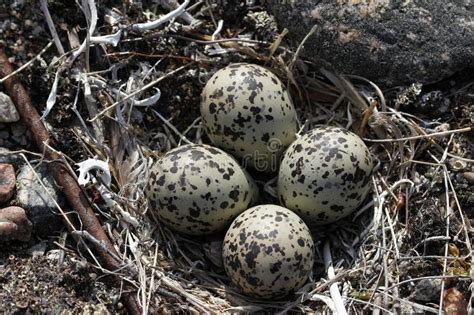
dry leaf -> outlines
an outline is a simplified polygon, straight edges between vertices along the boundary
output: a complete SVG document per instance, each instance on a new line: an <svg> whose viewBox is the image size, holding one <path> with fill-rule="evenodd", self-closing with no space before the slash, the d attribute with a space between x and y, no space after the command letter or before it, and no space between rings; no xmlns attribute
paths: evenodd
<svg viewBox="0 0 474 315"><path fill-rule="evenodd" d="M449 243L448 247L448 251L451 256L453 256L458 257L459 255L459 250L455 244L451 243Z"/></svg>

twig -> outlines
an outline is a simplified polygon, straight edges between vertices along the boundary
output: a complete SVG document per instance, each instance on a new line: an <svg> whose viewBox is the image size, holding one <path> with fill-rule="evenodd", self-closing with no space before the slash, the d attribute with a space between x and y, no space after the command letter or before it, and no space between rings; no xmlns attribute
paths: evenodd
<svg viewBox="0 0 474 315"><path fill-rule="evenodd" d="M448 276L450 275L445 275L443 276L428 276L413 278L405 280L404 280L385 289L382 293L393 290L393 289L405 284L410 283L415 281L419 281L429 279L427 280L440 279L465 279L466 281L470 279L470 276L458 275Z"/></svg>
<svg viewBox="0 0 474 315"><path fill-rule="evenodd" d="M47 5L47 0L40 0L40 4L41 10L45 16L47 24L54 41L56 47L60 55L64 55L65 51L61 43L55 27Z"/></svg>
<svg viewBox="0 0 474 315"><path fill-rule="evenodd" d="M448 179L448 172L446 168L447 167L443 167L443 172L445 191L445 198L446 216L445 214L446 222L446 237L450 237L450 219L452 212L450 205L449 192L449 187L447 177ZM439 301L439 315L443 315L443 305L444 299L443 299L445 287L445 279L442 279L441 286L440 296ZM449 249L449 243L446 241L445 246L443 264L443 276L446 275ZM441 165L445 160L447 155L447 153L449 147L449 143L446 147L445 152L440 160L433 156L436 162Z"/></svg>
<svg viewBox="0 0 474 315"><path fill-rule="evenodd" d="M103 243L108 251L104 251L101 247L94 246L98 254L109 270L115 270L122 267L122 262L115 259L107 252L110 252L118 256L117 252L102 228L100 223L90 205L86 196L83 192L75 179L70 173L63 156L56 151L49 148L54 146L54 142L41 120L39 115L23 85L12 78L8 78L4 83L5 89L12 99L24 123L31 132L35 142L38 147L52 163L49 163L50 169L56 181L61 188L73 209L77 212L85 230L96 239ZM0 74L3 78L13 72L13 66L9 63L8 58L2 50L0 50ZM134 297L133 293L127 293L123 295L124 301L130 313L135 314L140 314L140 309L137 302Z"/></svg>
<svg viewBox="0 0 474 315"><path fill-rule="evenodd" d="M303 49L304 45L309 38L315 33L318 28L318 26L317 24L313 26L300 43L289 65L288 66L289 71L293 71L294 66L296 63L297 59L300 54L302 49Z"/></svg>
<svg viewBox="0 0 474 315"><path fill-rule="evenodd" d="M127 95L127 96L120 100L107 107L97 114L97 115L88 121L93 122L100 117L105 114L111 109L133 97L140 93L141 93L146 90L165 79L173 75L190 66L193 63L189 63L178 68L153 81L144 86L136 91L132 93Z"/></svg>
<svg viewBox="0 0 474 315"><path fill-rule="evenodd" d="M143 31L152 29L156 28L165 23L181 15L185 12L185 8L186 8L190 1L191 0L185 0L179 7L174 10L154 21L143 23L139 23L131 25L131 29L137 31Z"/></svg>
<svg viewBox="0 0 474 315"><path fill-rule="evenodd" d="M342 299L341 294L338 288L338 284L339 283L335 282L330 285L330 293L336 308L336 315L348 315L346 310ZM329 280L334 279L336 276L334 270L333 265L330 248L329 240L325 242L323 251L324 255L324 262L328 277Z"/></svg>
<svg viewBox="0 0 474 315"><path fill-rule="evenodd" d="M363 136L365 128L368 122L370 117L373 113L378 103L375 99L372 99L368 108L363 114L363 118L358 130L357 134L361 137Z"/></svg>
<svg viewBox="0 0 474 315"><path fill-rule="evenodd" d="M198 19L194 18L191 14L185 11L180 15L178 17L181 19L192 26L195 26L201 23ZM171 10L172 10L176 9L178 5L177 1L173 0L163 0L159 1L159 4L166 9ZM188 12L191 8L192 7L188 7Z"/></svg>
<svg viewBox="0 0 474 315"><path fill-rule="evenodd" d="M265 41L256 40L243 38L229 38L209 40L202 40L188 37L180 35L170 34L164 34L166 35L161 35L163 36L170 37L183 40L190 41L197 44L201 44L205 45L217 43L236 42L249 43L254 44L267 45L271 44L269 42ZM213 38L209 35L201 35L203 39L204 38Z"/></svg>
<svg viewBox="0 0 474 315"><path fill-rule="evenodd" d="M472 127L466 127L464 128L458 129L445 131L441 132L437 132L429 134L402 138L392 139L370 139L364 138L364 141L372 142L376 143L391 142L403 141L421 139L425 138L436 137L445 136L458 133L463 133L472 131Z"/></svg>
<svg viewBox="0 0 474 315"><path fill-rule="evenodd" d="M23 70L24 69L30 66L34 61L39 59L41 56L43 54L50 48L53 43L53 41L50 41L36 56L14 71L10 74L0 79L0 84L2 83L9 78L17 74Z"/></svg>
<svg viewBox="0 0 474 315"><path fill-rule="evenodd" d="M187 139L184 135L180 133L176 127L171 124L168 120L164 118L161 114L154 110L151 111L160 118L172 131L180 137L180 141L182 141L186 143L187 144L192 144L192 142Z"/></svg>
<svg viewBox="0 0 474 315"><path fill-rule="evenodd" d="M372 86L376 92L380 99L380 103L382 111L387 111L387 108L385 98L382 91L381 90L376 84L369 80L363 77L355 75L345 75L346 77L360 80L365 82Z"/></svg>
<svg viewBox="0 0 474 315"><path fill-rule="evenodd" d="M86 37L78 49L73 54L68 62L72 64L78 56L88 49L88 47L90 44L90 38L92 37L96 27L98 18L96 5L94 0L83 0L83 11L89 26Z"/></svg>

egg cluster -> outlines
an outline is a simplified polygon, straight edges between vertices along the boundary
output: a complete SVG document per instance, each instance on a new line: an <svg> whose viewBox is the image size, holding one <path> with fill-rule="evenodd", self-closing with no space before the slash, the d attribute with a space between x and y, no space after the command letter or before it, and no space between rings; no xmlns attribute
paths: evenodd
<svg viewBox="0 0 474 315"><path fill-rule="evenodd" d="M347 216L360 206L369 192L369 182L373 167L372 157L367 147L359 137L343 128L323 126L314 129L299 137L297 115L289 95L281 81L271 72L264 67L248 64L232 64L216 72L210 79L203 90L200 109L203 125L209 138L214 146L195 144L181 146L166 153L153 166L146 191L152 209L163 224L179 232L195 235L203 235L227 230L223 242L223 259L225 270L232 281L245 293L261 298L275 298L284 297L305 283L312 270L314 246L309 227L330 223ZM259 205L259 189L246 169L268 173L278 173L277 189L280 205Z"/></svg>

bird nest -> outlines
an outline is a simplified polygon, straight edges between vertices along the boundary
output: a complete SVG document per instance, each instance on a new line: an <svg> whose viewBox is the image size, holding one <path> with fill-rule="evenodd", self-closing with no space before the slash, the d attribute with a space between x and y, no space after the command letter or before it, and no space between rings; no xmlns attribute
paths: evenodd
<svg viewBox="0 0 474 315"><path fill-rule="evenodd" d="M106 270L95 255L99 242L78 224L71 232L70 254L85 257L89 263L102 272L120 278L119 285L127 284L144 313L179 312L202 313L249 312L273 313L346 311L350 313L381 312L437 312L451 302L450 296L460 292L462 298L468 299L472 256L470 217L474 215L467 199L471 193L458 177L469 170L473 161L469 151L470 115L465 95L473 92L473 84L461 81L446 89L444 99L451 101L450 111L437 112L437 108L423 112L423 108L435 104L422 97L431 90L418 84L382 90L376 83L354 75L340 75L317 66L300 55L300 47L293 49L284 46L286 31L279 33L274 21L262 8L241 6L231 12L207 1L187 1L177 5L175 1L129 2L84 0L76 4L40 1L40 7L49 25L50 42L43 40L44 45L16 74L30 71L30 81L41 74L45 84L35 87L44 120L81 184L122 262L118 270ZM300 118L302 133L320 124L347 128L362 137L378 161L370 182L372 190L362 207L349 217L313 231L316 251L313 271L307 284L283 300L260 300L244 295L230 282L223 269L221 254L223 234L195 237L173 232L159 222L148 204L144 191L152 162L172 148L188 143L209 143L201 124L199 112L200 93L205 83L215 71L233 62L255 63L270 69L282 79L292 96ZM264 203L276 203L274 176L257 175ZM424 287L432 288L430 298L419 297ZM112 301L108 310L116 310Z"/></svg>

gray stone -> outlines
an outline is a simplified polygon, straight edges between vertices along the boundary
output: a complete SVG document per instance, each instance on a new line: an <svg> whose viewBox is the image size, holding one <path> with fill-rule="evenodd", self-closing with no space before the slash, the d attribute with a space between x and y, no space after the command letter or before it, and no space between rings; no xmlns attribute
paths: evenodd
<svg viewBox="0 0 474 315"><path fill-rule="evenodd" d="M21 123L11 124L11 132L14 137L19 137L25 133L26 131L26 127Z"/></svg>
<svg viewBox="0 0 474 315"><path fill-rule="evenodd" d="M8 139L10 137L10 133L8 131L4 130L0 131L0 139Z"/></svg>
<svg viewBox="0 0 474 315"><path fill-rule="evenodd" d="M423 279L418 282L415 287L410 296L410 298L416 301L421 302L438 302L441 290L442 279Z"/></svg>
<svg viewBox="0 0 474 315"><path fill-rule="evenodd" d="M317 29L304 46L303 55L318 64L341 73L360 75L372 80L376 83L388 86L418 82L425 84L436 82L474 64L474 4L469 0L435 0L431 1L417 0L400 1L378 0L315 0L305 1L291 0L287 1L267 0L267 9L276 16L280 29L287 28L291 31L287 37L296 48L313 26L317 24Z"/></svg>
<svg viewBox="0 0 474 315"><path fill-rule="evenodd" d="M29 255L33 257L37 257L44 256L47 247L47 243L45 242L40 242L27 249L27 251L26 251Z"/></svg>
<svg viewBox="0 0 474 315"><path fill-rule="evenodd" d="M0 122L6 123L15 122L19 121L20 117L17 111L15 106L9 96L4 93L0 92Z"/></svg>
<svg viewBox="0 0 474 315"><path fill-rule="evenodd" d="M20 143L21 139L21 136L12 136L11 139L14 143Z"/></svg>
<svg viewBox="0 0 474 315"><path fill-rule="evenodd" d="M65 200L64 196L55 185L54 179L48 170L46 164L41 164L35 167L34 171L27 165L22 166L17 177L17 204L22 207L27 211L29 217L33 224L33 231L38 235L43 237L51 235L61 229L63 225L57 208L54 201L58 202L64 210ZM36 176L35 171L47 189L45 190Z"/></svg>
<svg viewBox="0 0 474 315"><path fill-rule="evenodd" d="M6 148L0 147L0 163L5 163L14 165L17 168L23 164L25 163L25 162L21 155L17 153L13 153L9 150Z"/></svg>
<svg viewBox="0 0 474 315"><path fill-rule="evenodd" d="M464 179L466 179L466 181L470 184L474 185L474 172L464 172L463 175Z"/></svg>
<svg viewBox="0 0 474 315"><path fill-rule="evenodd" d="M24 147L28 144L28 138L24 136L22 138L21 136L20 144L23 148Z"/></svg>

